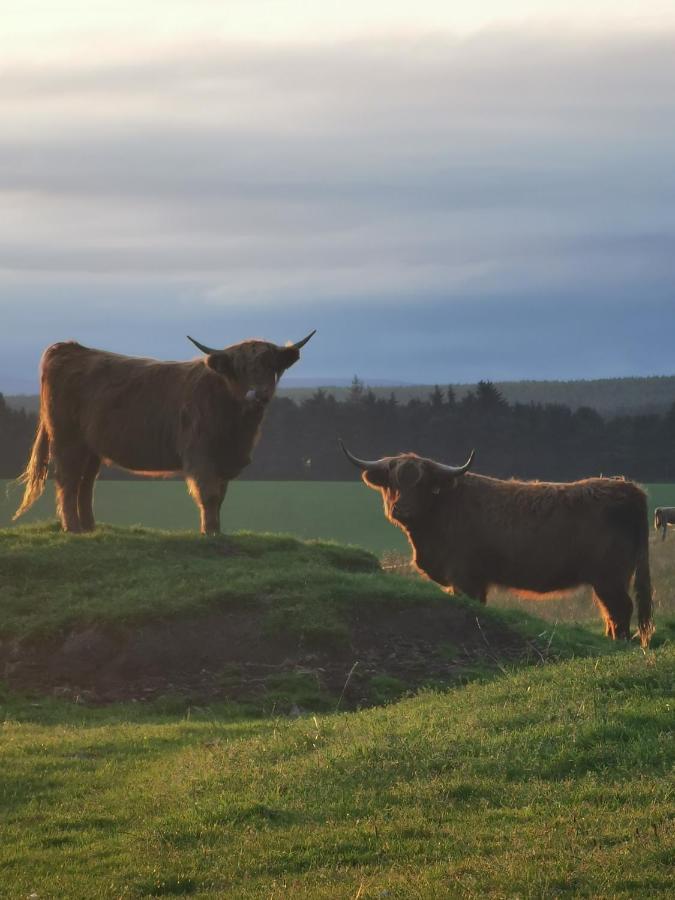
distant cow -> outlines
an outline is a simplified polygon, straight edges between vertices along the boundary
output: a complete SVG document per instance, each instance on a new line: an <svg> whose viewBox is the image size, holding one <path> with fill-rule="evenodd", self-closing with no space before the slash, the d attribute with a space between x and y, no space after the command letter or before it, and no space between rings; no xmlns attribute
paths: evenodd
<svg viewBox="0 0 675 900"><path fill-rule="evenodd" d="M64 530L71 532L88 531L94 529L93 488L102 461L153 477L182 473L200 510L202 534L220 532L220 509L229 482L249 464L267 404L273 396L281 374L299 359L301 349L315 332L297 343L283 347L262 340L248 340L218 351L189 338L206 356L189 362L169 362L125 356L81 346L77 342L56 343L46 350L41 361L41 397L38 429L28 466L22 478L26 490L15 520L32 505L44 489L50 460L54 468L58 511Z"/></svg>
<svg viewBox="0 0 675 900"><path fill-rule="evenodd" d="M654 526L657 531L661 529L662 535L662 540L666 539L668 525L675 525L675 507L658 507L655 509Z"/></svg>
<svg viewBox="0 0 675 900"><path fill-rule="evenodd" d="M648 549L649 526L646 495L636 484L622 479L593 478L571 483L550 483L509 481L468 473L474 452L463 466L451 467L409 453L376 460L363 460L354 456L339 442L348 459L362 470L363 482L382 493L386 517L407 534L416 568L441 585L485 602L488 588L493 585L539 593L566 590L585 584L592 586L610 638L629 638L633 606L628 589L633 574L641 643L647 647L652 631L652 596Z"/></svg>

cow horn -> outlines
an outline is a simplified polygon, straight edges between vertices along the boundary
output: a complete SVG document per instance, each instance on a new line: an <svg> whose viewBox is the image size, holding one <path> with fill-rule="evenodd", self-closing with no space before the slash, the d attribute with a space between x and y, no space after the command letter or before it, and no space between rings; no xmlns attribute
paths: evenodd
<svg viewBox="0 0 675 900"><path fill-rule="evenodd" d="M316 328L304 338L300 341L292 345L293 348L299 350L307 343L316 332Z"/></svg>
<svg viewBox="0 0 675 900"><path fill-rule="evenodd" d="M346 448L342 440L338 437L338 444L341 449L349 461L353 463L356 466L363 470L368 470L382 465L382 460L363 460L356 457Z"/></svg>
<svg viewBox="0 0 675 900"><path fill-rule="evenodd" d="M199 342L187 334L188 341L189 340L201 351L205 354L208 355L220 352L219 350L209 347Z"/></svg>
<svg viewBox="0 0 675 900"><path fill-rule="evenodd" d="M475 452L473 448L466 462L461 466L455 467L435 462L433 464L435 469L441 473L455 477L462 475L471 467Z"/></svg>

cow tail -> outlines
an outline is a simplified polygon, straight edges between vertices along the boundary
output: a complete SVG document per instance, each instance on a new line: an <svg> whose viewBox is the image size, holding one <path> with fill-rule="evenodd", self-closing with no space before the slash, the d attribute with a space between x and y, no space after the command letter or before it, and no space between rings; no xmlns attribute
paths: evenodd
<svg viewBox="0 0 675 900"><path fill-rule="evenodd" d="M17 480L25 485L23 499L12 520L16 520L25 513L36 501L43 492L48 473L50 453L50 446L49 436L43 420L40 418L36 435L27 467L23 474Z"/></svg>
<svg viewBox="0 0 675 900"><path fill-rule="evenodd" d="M655 630L653 622L653 593L650 574L649 555L649 523L645 497L644 506L640 520L634 584L635 596L637 604L638 620L638 631L642 647L646 648L649 644L651 637Z"/></svg>

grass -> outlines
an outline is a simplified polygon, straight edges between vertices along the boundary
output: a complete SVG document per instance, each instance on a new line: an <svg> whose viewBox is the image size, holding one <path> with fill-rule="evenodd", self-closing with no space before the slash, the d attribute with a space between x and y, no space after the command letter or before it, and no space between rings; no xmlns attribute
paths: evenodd
<svg viewBox="0 0 675 900"><path fill-rule="evenodd" d="M409 549L402 532L384 519L381 502L377 494L355 480L351 482L266 482L234 481L230 486L222 514L223 529L228 532L242 530L288 533L301 538L316 538L361 546L379 555L386 552L405 553ZM99 481L97 485L95 507L99 521L115 525L134 525L171 530L198 529L198 511L181 481ZM0 481L0 528L10 526L12 515L18 505L21 492L15 484ZM50 482L43 497L20 522L35 522L54 518L53 488ZM648 485L651 513L655 505L675 505L675 484Z"/></svg>
<svg viewBox="0 0 675 900"><path fill-rule="evenodd" d="M87 898L170 896L259 898L405 898L602 897L649 898L670 896L673 857L672 696L675 650L671 645L643 654L640 650L540 667L440 694L429 693L382 708L357 713L299 718L237 719L228 706L168 712L142 705L89 709L51 700L32 703L7 696L2 700L0 881L12 896Z"/></svg>
<svg viewBox="0 0 675 900"><path fill-rule="evenodd" d="M46 636L77 625L125 623L203 612L216 606L239 605L266 609L261 625L270 629L329 628L333 619L337 628L340 609L353 603L409 604L417 601L440 602L444 596L430 584L407 582L381 572L376 558L366 551L321 541L302 542L290 536L243 533L227 538L205 538L197 534L102 526L95 532L74 538L61 532L57 525L35 525L0 531L0 633L5 636Z"/></svg>
<svg viewBox="0 0 675 900"><path fill-rule="evenodd" d="M55 525L37 524L0 530L0 636L42 637L91 623L130 625L226 608L253 609L261 630L341 643L349 613L360 608L381 611L383 622L395 608L439 609L453 603L497 627L540 642L561 662L518 667L507 663L475 670L467 686L397 700L409 685L384 670L371 679L372 700L384 706L356 713L336 712L339 698L326 696L308 671L279 672L268 681L268 699L334 712L287 718L224 702L199 705L180 696L96 708L43 695L21 696L0 687L0 895L81 898L139 897L339 898L669 897L673 856L672 728L675 648L663 621L653 650L616 647L588 628L569 623L551 626L519 610L484 609L463 598L448 598L432 583L381 571L376 558L363 549L285 536L243 533L222 540L186 533L106 526L91 535L64 536ZM661 592L673 577L675 540L652 547ZM438 652L452 660L458 647L446 639ZM239 676L235 670L220 673L224 683Z"/></svg>

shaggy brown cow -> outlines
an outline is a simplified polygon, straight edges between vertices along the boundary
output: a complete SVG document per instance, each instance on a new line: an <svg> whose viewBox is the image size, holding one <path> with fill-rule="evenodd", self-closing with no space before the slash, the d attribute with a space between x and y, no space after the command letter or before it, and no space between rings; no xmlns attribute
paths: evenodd
<svg viewBox="0 0 675 900"><path fill-rule="evenodd" d="M485 602L488 588L494 585L542 594L587 584L592 586L610 638L629 638L633 606L628 589L633 574L638 611L639 633L643 647L648 645L652 631L652 598L648 544L649 527L646 495L636 484L622 479L593 478L571 483L505 481L468 472L474 452L462 467L450 467L409 453L370 461L355 457L339 442L348 459L362 470L363 482L382 493L386 517L407 534L416 568L443 586Z"/></svg>
<svg viewBox="0 0 675 900"><path fill-rule="evenodd" d="M46 350L41 361L41 400L38 430L28 465L22 479L26 485L23 500L14 518L24 513L44 490L50 460L54 468L58 511L64 530L71 532L88 531L94 529L93 488L102 461L153 477L182 473L200 510L202 534L220 532L220 509L229 482L249 464L267 404L273 396L281 374L299 359L300 350L315 332L297 343L283 347L253 339L217 351L189 338L206 356L189 362L168 362L125 356L81 346L77 342L56 343Z"/></svg>

